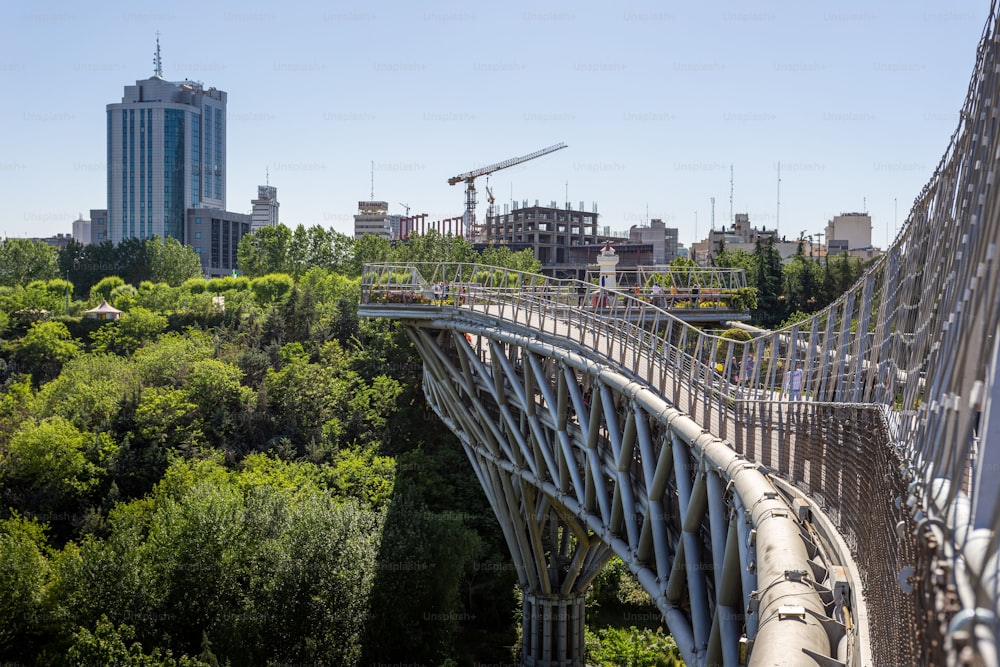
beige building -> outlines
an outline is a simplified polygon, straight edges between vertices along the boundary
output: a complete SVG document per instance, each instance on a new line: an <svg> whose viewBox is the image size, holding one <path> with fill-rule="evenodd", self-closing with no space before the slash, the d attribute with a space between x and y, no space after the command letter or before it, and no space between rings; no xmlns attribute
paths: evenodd
<svg viewBox="0 0 1000 667"><path fill-rule="evenodd" d="M398 238L400 216L388 214L388 202L382 201L358 201L358 213L354 216L355 230L355 238L360 238L367 234L378 236L389 239Z"/></svg>
<svg viewBox="0 0 1000 667"><path fill-rule="evenodd" d="M72 237L75 242L85 245L89 245L92 241L91 232L91 221L82 217L81 213L77 220L72 222Z"/></svg>
<svg viewBox="0 0 1000 667"><path fill-rule="evenodd" d="M678 228L667 228L665 224L661 219L652 219L647 227L634 225L629 229L629 243L648 244L652 246L652 263L659 265L668 264L678 256Z"/></svg>
<svg viewBox="0 0 1000 667"><path fill-rule="evenodd" d="M867 249L872 247L872 228L871 217L866 213L843 213L832 218L827 224L825 230L825 235L828 251L832 254L836 254L845 250Z"/></svg>
<svg viewBox="0 0 1000 667"><path fill-rule="evenodd" d="M276 227L279 223L279 203L277 200L276 187L268 185L258 185L258 198L251 200L252 211L251 216L251 231L256 231L264 227Z"/></svg>

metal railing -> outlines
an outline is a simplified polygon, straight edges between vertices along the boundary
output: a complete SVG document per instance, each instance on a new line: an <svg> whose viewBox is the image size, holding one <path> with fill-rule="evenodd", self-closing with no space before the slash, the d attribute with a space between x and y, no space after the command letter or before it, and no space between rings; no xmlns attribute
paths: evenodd
<svg viewBox="0 0 1000 667"><path fill-rule="evenodd" d="M721 310L744 310L745 292L745 276L739 279L732 276L736 274L744 275L742 270L714 270L716 274L727 276L724 282L707 280L703 286L697 287L697 279L685 272L685 280L694 280L694 285L675 287L665 286L661 293L648 286L632 286L611 291L588 281L558 279L536 274L472 263L391 263L366 266L363 284L368 290L364 296L370 302L436 305L463 303L474 291L481 296L486 293L501 294L505 291L526 290L532 293L546 295L546 299L570 306L605 310L614 306L614 297L627 294L663 311L690 308Z"/></svg>
<svg viewBox="0 0 1000 667"><path fill-rule="evenodd" d="M733 291L742 289L747 287L746 271L742 269L716 267L657 265L644 265L636 267L618 268L616 274L617 283L624 286L649 288L654 284L660 284L668 293L671 289L689 294L692 289ZM597 282L599 278L599 269L589 268L586 275L587 281Z"/></svg>

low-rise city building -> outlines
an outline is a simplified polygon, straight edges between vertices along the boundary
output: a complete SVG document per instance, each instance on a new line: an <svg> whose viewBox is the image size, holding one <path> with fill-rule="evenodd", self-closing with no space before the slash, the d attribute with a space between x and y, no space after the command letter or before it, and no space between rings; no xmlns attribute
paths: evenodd
<svg viewBox="0 0 1000 667"><path fill-rule="evenodd" d="M229 275L238 269L237 258L238 245L243 236L250 233L251 216L212 208L193 208L186 211L184 232L188 242L200 259L205 275L209 277L219 277Z"/></svg>

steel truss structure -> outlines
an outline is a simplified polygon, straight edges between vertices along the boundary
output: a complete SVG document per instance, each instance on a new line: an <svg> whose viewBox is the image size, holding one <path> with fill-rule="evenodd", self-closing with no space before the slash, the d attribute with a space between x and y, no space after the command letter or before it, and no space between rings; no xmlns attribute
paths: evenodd
<svg viewBox="0 0 1000 667"><path fill-rule="evenodd" d="M756 467L666 402L660 395L616 370L596 353L588 355L540 339L528 330L492 326L463 315L445 319L439 315L425 320L403 320L425 363L424 390L433 409L459 437L500 523L515 563L523 593L523 665L583 665L583 604L586 588L612 552L619 556L654 598L689 665L747 664L774 664L793 651L827 665L846 664L849 653L859 653L856 634L848 631L853 600L847 570L830 561L805 504L791 504Z"/></svg>

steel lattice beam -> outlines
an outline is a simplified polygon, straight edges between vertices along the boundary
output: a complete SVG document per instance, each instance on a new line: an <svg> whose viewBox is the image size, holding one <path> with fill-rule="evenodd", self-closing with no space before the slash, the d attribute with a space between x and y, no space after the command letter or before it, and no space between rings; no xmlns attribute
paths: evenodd
<svg viewBox="0 0 1000 667"><path fill-rule="evenodd" d="M752 466L649 390L594 359L518 334L486 326L437 320L406 322L408 331L425 363L424 390L433 409L459 437L502 527L524 591L524 665L580 665L583 656L575 654L583 623L571 613L612 551L622 559L659 606L689 665L737 664L741 640L754 647L751 664L764 663L795 645L821 656L830 654L826 609L813 576L799 522L771 484ZM585 404L582 387L590 388L591 404ZM557 622L552 628L539 621L543 617Z"/></svg>

